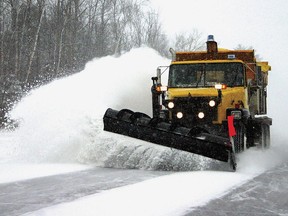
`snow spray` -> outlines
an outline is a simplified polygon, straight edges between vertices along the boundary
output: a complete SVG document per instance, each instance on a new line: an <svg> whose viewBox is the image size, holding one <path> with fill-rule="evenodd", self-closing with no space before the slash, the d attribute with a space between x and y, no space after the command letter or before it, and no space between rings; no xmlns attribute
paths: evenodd
<svg viewBox="0 0 288 216"><path fill-rule="evenodd" d="M12 132L13 142L6 145L1 145L5 150L0 157L0 162L3 158L13 160L30 162L67 163L74 162L88 164L94 164L99 166L119 168L129 168L171 170L195 170L208 168L217 169L220 162L196 155L158 146L150 143L124 136L103 131L103 125L102 118L107 108L119 109L126 108L151 115L151 77L155 76L157 66L169 65L170 60L162 57L155 51L149 48L137 48L119 57L110 56L92 60L87 63L84 70L74 75L51 82L32 91L16 105L10 114L13 119L18 119L20 126L16 131Z"/></svg>
<svg viewBox="0 0 288 216"><path fill-rule="evenodd" d="M154 50L149 48L137 48L119 57L110 56L92 60L87 63L84 70L71 76L57 80L33 90L17 104L10 114L12 118L18 120L20 126L16 131L12 132L13 142L6 145L5 156L9 155L10 160L33 162L64 163L74 162L89 163L107 167L153 169L188 169L192 167L188 154L157 146L141 141L103 131L102 118L107 108L121 109L126 108L151 115L151 94L150 89L152 84L151 77L155 76L157 65L169 65L170 60L162 57ZM0 154L0 160L4 157Z"/></svg>

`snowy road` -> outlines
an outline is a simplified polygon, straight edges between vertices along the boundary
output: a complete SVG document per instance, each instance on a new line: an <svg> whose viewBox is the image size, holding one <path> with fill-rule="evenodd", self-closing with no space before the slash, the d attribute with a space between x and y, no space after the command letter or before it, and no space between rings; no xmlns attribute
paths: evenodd
<svg viewBox="0 0 288 216"><path fill-rule="evenodd" d="M75 172L59 175L42 177L28 180L0 184L0 216L8 216L19 215L36 210L61 203L72 201L78 198L113 188L123 186L145 180L162 175L169 174L169 172L153 171L129 170L114 169L97 168Z"/></svg>
<svg viewBox="0 0 288 216"><path fill-rule="evenodd" d="M202 207L197 208L184 216L200 216L204 215L209 216L242 216L246 215L253 216L287 216L288 214L288 163L285 163L264 173L238 188L237 188L228 194L223 197L214 200Z"/></svg>
<svg viewBox="0 0 288 216"><path fill-rule="evenodd" d="M167 180L172 178L187 179L188 174L196 178L200 175L211 175L211 172L179 172L181 173L159 171L129 170L105 168L95 168L86 170L69 173L43 177L20 181L0 184L0 216L8 216L21 215L26 213L33 215L83 215L84 211L80 208L81 214L74 212L72 206L63 208L63 204L72 202L90 195L103 194L103 191L110 191L116 189L120 195L119 203L122 204L128 197L121 197L121 190L126 187L132 188L138 185L147 185L151 186L151 182L159 181L162 185L167 184ZM199 195L192 194L188 188L186 193L180 192L183 197L189 196L191 201L190 205L194 207L184 209L181 213L175 215L196 216L205 215L210 216L214 215L229 216L249 215L254 216L260 215L271 216L277 215L284 216L288 216L288 163L284 163L252 179L248 180L245 184L236 186L228 193L217 197L206 204L198 206L193 203L199 201ZM139 206L145 207L148 215L159 215L151 213L150 210L157 212L157 208L153 207L149 201L145 202L137 196L133 197L140 203ZM173 203L175 202L174 191L178 184L173 184L167 194L171 193L171 198L165 198L171 201L171 206L167 207L173 209ZM236 173L213 172L214 178L217 173L222 176L230 177ZM154 186L148 188L148 192L151 196L150 199L154 200L153 193L155 190ZM86 201L87 211L84 215L93 215ZM111 199L111 208L118 208L114 199ZM213 184L219 184L217 177ZM126 188L125 195L129 196L129 192ZM139 207L139 214L144 215L141 209ZM204 189L203 184L199 186L200 190ZM118 215L124 215L122 209ZM102 199L95 199L95 204L97 209L96 202ZM181 201L181 197L175 198ZM162 204L159 199L158 205ZM181 185L177 187L181 190ZM145 195L142 190L141 195ZM135 205L133 201L130 205ZM125 210L129 214L129 209ZM213 179L207 180L213 182ZM106 215L101 212L100 215ZM127 203L128 208L130 204Z"/></svg>

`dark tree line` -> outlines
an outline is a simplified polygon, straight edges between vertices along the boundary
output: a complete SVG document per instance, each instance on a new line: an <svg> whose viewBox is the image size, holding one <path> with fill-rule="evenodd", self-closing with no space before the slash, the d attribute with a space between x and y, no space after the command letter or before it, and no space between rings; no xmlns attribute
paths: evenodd
<svg viewBox="0 0 288 216"><path fill-rule="evenodd" d="M167 37L163 31L157 13L152 9L148 0L0 0L0 119L3 123L4 114L10 109L12 103L30 89L59 77L66 76L81 70L86 62L96 57L111 55L118 55L135 47L146 45L155 49L162 55L166 55L169 47ZM178 41L178 45L185 46L185 35L179 35L175 42L176 46ZM186 39L192 40L192 38L186 36Z"/></svg>

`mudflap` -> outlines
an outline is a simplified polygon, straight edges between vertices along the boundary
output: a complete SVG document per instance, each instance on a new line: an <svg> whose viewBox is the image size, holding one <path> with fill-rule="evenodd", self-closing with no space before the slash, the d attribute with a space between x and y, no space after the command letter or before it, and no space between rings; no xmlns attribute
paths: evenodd
<svg viewBox="0 0 288 216"><path fill-rule="evenodd" d="M143 113L136 112L126 109L118 111L108 108L103 118L104 124L104 130L143 140L160 145L192 153L204 156L221 161L226 162L235 163L234 154L230 140L222 137L206 133L195 134L195 130L186 127L174 126L162 120L151 118L147 115Z"/></svg>

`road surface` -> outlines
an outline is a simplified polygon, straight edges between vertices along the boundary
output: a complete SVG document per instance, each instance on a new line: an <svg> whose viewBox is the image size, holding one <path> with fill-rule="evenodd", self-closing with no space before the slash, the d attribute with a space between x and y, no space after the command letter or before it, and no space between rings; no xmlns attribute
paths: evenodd
<svg viewBox="0 0 288 216"><path fill-rule="evenodd" d="M252 180L238 188L235 189L231 192L223 197L214 200L202 207L199 207L186 214L185 216L204 216L202 215L211 216L261 216L288 216L288 163L285 163L272 169L258 176Z"/></svg>
<svg viewBox="0 0 288 216"><path fill-rule="evenodd" d="M95 168L93 169L58 175L38 178L22 181L0 184L0 216L15 216L34 211L61 203L75 200L79 198L106 190L130 184L165 175L171 174L171 172L158 171L132 170L104 168ZM246 215L253 216L263 215L266 216L288 216L288 186L287 182L288 176L288 163L284 163L258 176L241 186L234 189L226 195L210 201L207 205L188 210L185 216L198 216L202 215L213 216L242 216Z"/></svg>
<svg viewBox="0 0 288 216"><path fill-rule="evenodd" d="M0 216L14 216L19 215L57 204L74 200L78 198L113 188L122 186L138 182L170 173L171 172L156 171L128 170L105 168L97 168L65 174L52 176L43 177L22 181L0 184Z"/></svg>

